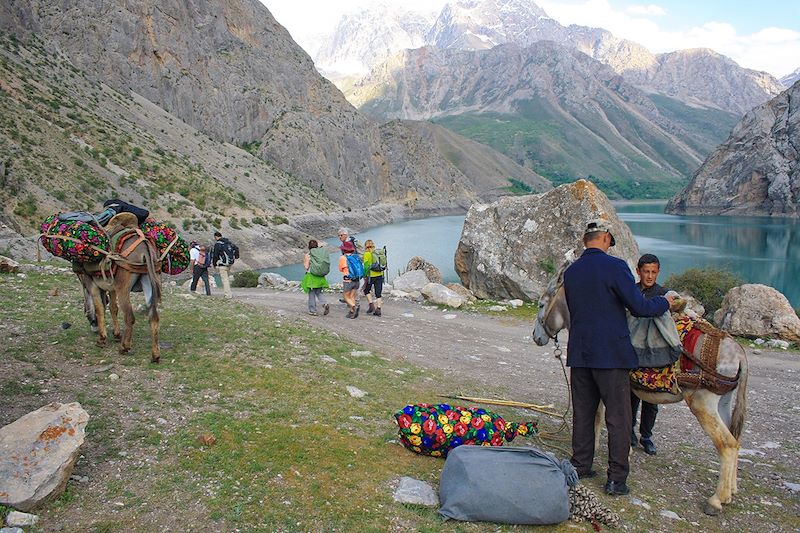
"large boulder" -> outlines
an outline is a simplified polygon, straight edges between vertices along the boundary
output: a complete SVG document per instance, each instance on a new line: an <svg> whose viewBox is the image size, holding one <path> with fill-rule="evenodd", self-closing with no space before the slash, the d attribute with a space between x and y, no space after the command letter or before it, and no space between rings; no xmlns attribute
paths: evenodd
<svg viewBox="0 0 800 533"><path fill-rule="evenodd" d="M407 272L415 270L420 270L424 271L428 279L433 283L442 283L443 279L440 271L436 266L419 256L413 256L408 262L405 271Z"/></svg>
<svg viewBox="0 0 800 533"><path fill-rule="evenodd" d="M758 337L775 337L796 343L800 343L800 320L786 297L774 288L759 284L747 284L730 289L724 298L720 308L714 313L714 321L722 329L734 335L753 338Z"/></svg>
<svg viewBox="0 0 800 533"><path fill-rule="evenodd" d="M20 271L19 263L10 258L0 255L0 272L5 273L16 273Z"/></svg>
<svg viewBox="0 0 800 533"><path fill-rule="evenodd" d="M421 289L422 295L431 302L436 304L443 305L454 308L458 308L465 303L465 299L455 292L443 285L438 283L429 283Z"/></svg>
<svg viewBox="0 0 800 533"><path fill-rule="evenodd" d="M395 290L402 291L408 293L415 291L421 291L423 287L432 282L431 281L423 270L411 270L394 279L393 284Z"/></svg>
<svg viewBox="0 0 800 533"><path fill-rule="evenodd" d="M78 402L66 404L52 403L25 415L12 423L0 428L0 503L27 512L48 501L57 497L63 492L79 454L80 448L84 441L85 429L90 417Z"/></svg>
<svg viewBox="0 0 800 533"><path fill-rule="evenodd" d="M593 184L586 180L579 180L541 194L516 197L506 197L490 204L475 204L468 211L454 260L461 283L481 299L519 299L530 301L538 299L557 270L566 262L575 260L583 252L582 237L587 221L602 217L612 224L616 245L609 250L609 254L626 260L633 274L639 255L639 249L631 231L618 217L607 197Z"/></svg>
<svg viewBox="0 0 800 533"><path fill-rule="evenodd" d="M462 297L466 302L472 302L476 301L475 295L468 289L462 285L458 283L449 283L445 285L445 286Z"/></svg>

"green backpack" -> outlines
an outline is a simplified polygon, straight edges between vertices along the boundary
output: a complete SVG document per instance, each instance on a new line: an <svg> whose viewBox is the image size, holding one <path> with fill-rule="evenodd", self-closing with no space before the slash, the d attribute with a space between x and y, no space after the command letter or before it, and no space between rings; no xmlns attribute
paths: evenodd
<svg viewBox="0 0 800 533"><path fill-rule="evenodd" d="M372 253L372 262L369 270L372 272L384 272L387 268L387 263L386 248L385 246L381 249L375 249Z"/></svg>
<svg viewBox="0 0 800 533"><path fill-rule="evenodd" d="M317 247L319 248L314 248L309 251L310 259L310 265L309 272L314 275L325 277L330 271L330 255L327 249L323 247Z"/></svg>

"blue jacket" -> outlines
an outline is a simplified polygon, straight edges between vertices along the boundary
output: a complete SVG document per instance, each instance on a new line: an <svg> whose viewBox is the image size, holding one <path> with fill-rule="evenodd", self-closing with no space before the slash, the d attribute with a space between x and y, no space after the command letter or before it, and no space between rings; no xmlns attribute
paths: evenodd
<svg viewBox="0 0 800 533"><path fill-rule="evenodd" d="M570 322L567 359L567 365L571 367L608 369L613 368L631 369L638 366L638 359L631 343L625 309L629 310L634 317L656 317L667 311L669 307L668 301L662 296L646 299L637 285L626 263L622 260L611 256L597 248L589 248L584 251L580 258L567 268L564 274L564 285L567 303L570 313Z"/></svg>

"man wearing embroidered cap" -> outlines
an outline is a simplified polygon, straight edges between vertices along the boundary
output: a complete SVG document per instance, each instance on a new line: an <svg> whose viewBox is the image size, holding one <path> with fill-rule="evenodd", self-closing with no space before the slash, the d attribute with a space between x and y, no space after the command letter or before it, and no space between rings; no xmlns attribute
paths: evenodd
<svg viewBox="0 0 800 533"><path fill-rule="evenodd" d="M630 492L626 483L629 470L629 461L631 416L629 370L637 366L638 360L630 339L626 316L626 308L635 316L652 317L665 313L671 303L671 298L659 296L646 300L636 285L632 274L624 261L607 254L608 249L615 244L612 223L604 218L588 221L583 234L584 253L564 272L564 287L570 318L567 364L570 368L573 409L572 462L581 478L596 474L591 468L594 456L594 419L600 400L606 407L609 457L605 492L611 495L621 495Z"/></svg>

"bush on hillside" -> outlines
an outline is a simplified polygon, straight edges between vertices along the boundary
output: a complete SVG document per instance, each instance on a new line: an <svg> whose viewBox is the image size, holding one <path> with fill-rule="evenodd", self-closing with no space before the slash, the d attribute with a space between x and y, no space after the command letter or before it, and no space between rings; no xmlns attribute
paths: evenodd
<svg viewBox="0 0 800 533"><path fill-rule="evenodd" d="M732 288L744 284L744 280L732 273L724 270L710 267L699 269L693 268L687 270L680 274L674 274L665 281L664 286L670 289L691 294L702 303L705 309L705 318L710 319L719 308L726 293Z"/></svg>
<svg viewBox="0 0 800 533"><path fill-rule="evenodd" d="M233 276L233 280L231 282L231 287L257 287L259 275L259 273L255 271L251 270L245 270L247 271L238 272Z"/></svg>

